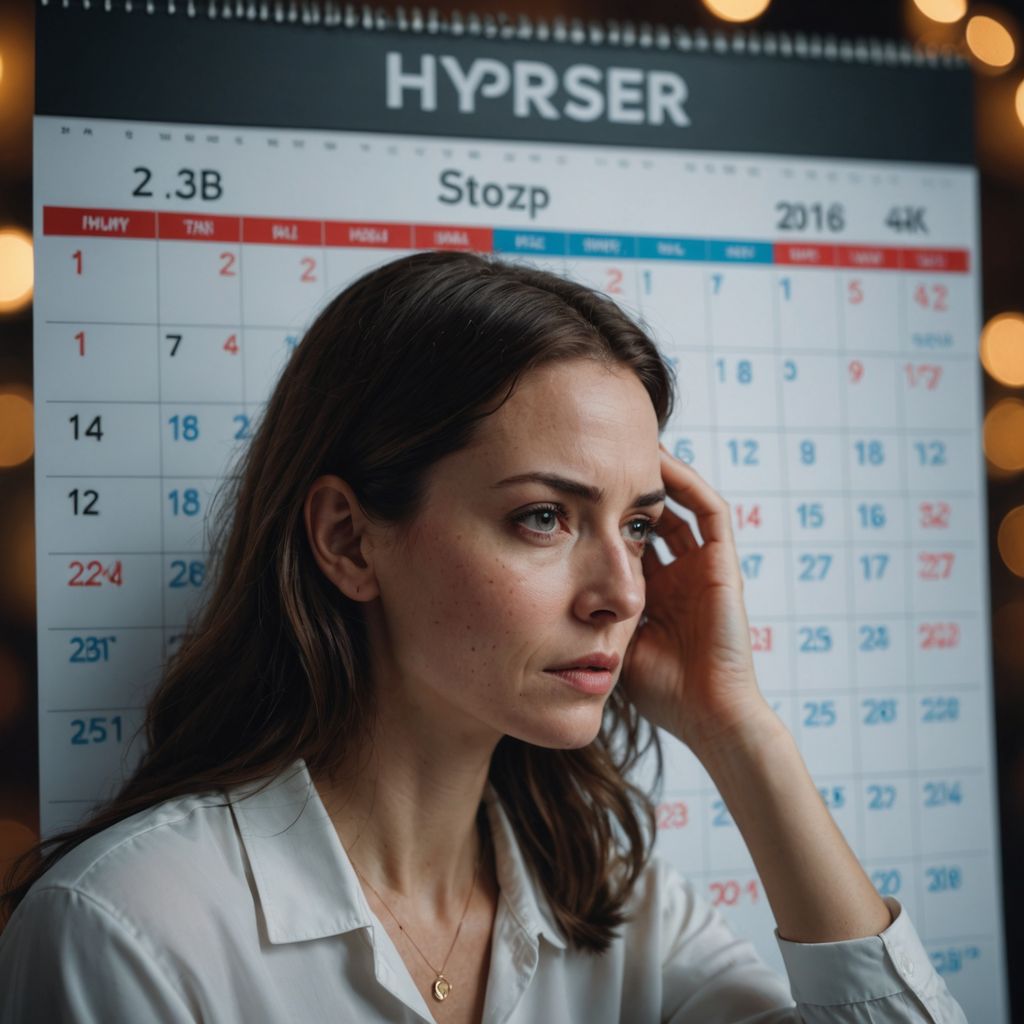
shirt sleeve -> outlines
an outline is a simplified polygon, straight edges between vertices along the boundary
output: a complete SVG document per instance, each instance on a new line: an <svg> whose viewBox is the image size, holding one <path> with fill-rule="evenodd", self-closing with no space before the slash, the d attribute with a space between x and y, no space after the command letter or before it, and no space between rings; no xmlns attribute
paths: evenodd
<svg viewBox="0 0 1024 1024"><path fill-rule="evenodd" d="M806 944L787 941L775 934L802 1020L808 1024L839 1021L860 1024L876 1020L904 1023L967 1024L963 1009L950 993L943 979L935 970L906 911L894 897L886 897L885 901L893 915L892 923L879 935L838 942Z"/></svg>
<svg viewBox="0 0 1024 1024"><path fill-rule="evenodd" d="M134 1024L194 1024L197 1020L141 936L116 916L116 912L75 889L51 887L29 892L10 919L0 938L0 1024L23 1024L32 1020L63 1024L108 1024L113 1021L130 1021Z"/></svg>
<svg viewBox="0 0 1024 1024"><path fill-rule="evenodd" d="M673 870L663 893L663 928L669 943L662 967L664 1005L662 1019L670 1024L866 1024L966 1024L965 1014L933 967L905 910L892 898L885 898L895 920L879 935L837 942L808 944L789 942L775 933L789 980L767 967L750 941L737 937L722 915Z"/></svg>

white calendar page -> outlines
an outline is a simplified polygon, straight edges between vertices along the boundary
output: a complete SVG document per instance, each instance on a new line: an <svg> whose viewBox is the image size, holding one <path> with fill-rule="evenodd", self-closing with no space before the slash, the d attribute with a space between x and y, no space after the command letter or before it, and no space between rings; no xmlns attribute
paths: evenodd
<svg viewBox="0 0 1024 1024"><path fill-rule="evenodd" d="M678 373L679 401L665 439L731 501L760 686L794 735L830 810L877 887L906 904L936 965L974 1021L1006 1020L989 661L978 335L976 175L969 167L328 131L296 131L39 116L35 125L37 530L42 833L70 825L132 769L142 740L129 748L149 692L204 590L204 523L215 489L253 429L291 351L323 304L366 269L421 248L459 247L524 259L600 288L647 325ZM658 847L780 969L771 912L738 830L695 757L666 735L666 783L660 798Z"/></svg>

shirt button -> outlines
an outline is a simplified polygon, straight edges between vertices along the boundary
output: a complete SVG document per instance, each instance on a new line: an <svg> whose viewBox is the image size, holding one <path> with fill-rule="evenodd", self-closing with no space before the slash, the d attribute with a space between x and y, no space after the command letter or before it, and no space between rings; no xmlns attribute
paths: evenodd
<svg viewBox="0 0 1024 1024"><path fill-rule="evenodd" d="M914 964L906 954L901 954L898 958L898 964L902 971L908 976L912 976L914 972Z"/></svg>

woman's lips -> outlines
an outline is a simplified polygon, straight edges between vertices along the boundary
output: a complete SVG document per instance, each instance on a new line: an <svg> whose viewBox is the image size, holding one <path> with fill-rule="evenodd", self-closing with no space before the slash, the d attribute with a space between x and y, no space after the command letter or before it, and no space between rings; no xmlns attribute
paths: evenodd
<svg viewBox="0 0 1024 1024"><path fill-rule="evenodd" d="M584 669L588 670L601 669L614 672L620 662L620 656L617 652L608 653L600 651L594 651L567 661L549 670L558 672L570 670Z"/></svg>
<svg viewBox="0 0 1024 1024"><path fill-rule="evenodd" d="M549 674L557 676L570 686L579 691L587 694L600 695L608 693L612 688L614 681L614 674L612 670L600 668L573 667L555 670L547 670Z"/></svg>

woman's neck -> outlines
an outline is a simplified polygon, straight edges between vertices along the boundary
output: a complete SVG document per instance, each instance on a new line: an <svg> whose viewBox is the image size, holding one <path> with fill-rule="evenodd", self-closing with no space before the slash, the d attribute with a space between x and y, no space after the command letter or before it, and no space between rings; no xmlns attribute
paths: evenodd
<svg viewBox="0 0 1024 1024"><path fill-rule="evenodd" d="M460 914L483 848L477 822L494 745L469 742L467 736L436 734L418 727L415 714L379 714L372 740L342 764L333 777L313 776L316 787L340 839L357 871L387 902L389 895L408 907L413 902L419 911L441 920Z"/></svg>

